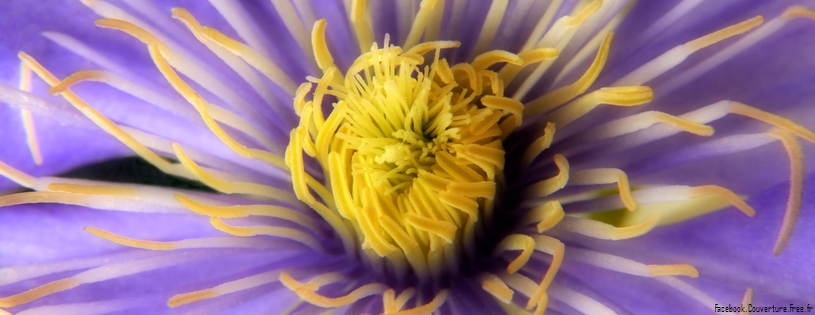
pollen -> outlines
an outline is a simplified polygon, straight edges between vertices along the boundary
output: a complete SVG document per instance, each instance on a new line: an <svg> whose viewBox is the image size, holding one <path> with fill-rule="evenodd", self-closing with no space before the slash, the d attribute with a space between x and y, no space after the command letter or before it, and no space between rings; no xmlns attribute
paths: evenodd
<svg viewBox="0 0 815 315"><path fill-rule="evenodd" d="M355 60L343 76L334 65L324 42L325 21L318 21L313 32L314 53L323 71L323 76L301 85L294 103L300 118L299 126L292 132L286 160L294 178L304 177L303 154L313 157L323 168L333 200L317 200L310 194L313 187L302 181L293 180L296 196L311 206L324 208L342 217L342 223L350 227L347 237L376 265L381 260L390 268L408 268L417 274L424 274L428 266L437 273L447 267L439 257L452 259L466 247L474 247L474 223L488 216L504 166L503 138L522 123L522 103L503 96L503 83L489 66L500 63L521 64L522 60L517 55L504 51L489 51L475 58L473 62L451 65L440 55L442 50L458 47L458 42L441 41L420 43L407 50L389 43L387 36L381 48L377 42ZM333 108L327 118L324 113L329 106Z"/></svg>

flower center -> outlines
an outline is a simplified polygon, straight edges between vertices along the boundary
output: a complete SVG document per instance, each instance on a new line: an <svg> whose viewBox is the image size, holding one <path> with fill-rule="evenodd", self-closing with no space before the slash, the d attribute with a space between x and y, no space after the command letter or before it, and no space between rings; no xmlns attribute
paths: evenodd
<svg viewBox="0 0 815 315"><path fill-rule="evenodd" d="M458 42L431 42L418 45L405 52L400 47L389 45L387 37L383 49L374 43L370 51L357 58L342 79L334 66L326 67L322 79L311 78L316 83L311 100L305 101L313 83L304 83L298 90L294 105L302 120L294 131L285 157L294 178L305 179L294 183L297 197L314 207L339 214L339 232L360 248L366 259L381 271L403 275L410 270L422 279L436 276L454 266L462 251L474 251L473 239L477 220L489 217L496 191L496 181L504 167L503 138L521 123L522 103L503 97L503 84L496 73L485 68L501 59L493 55L492 63L481 58L472 64L464 63L450 67L445 59L439 59L440 49L458 47ZM306 176L301 151L316 159L323 168L331 194L320 203L309 194ZM322 106L326 95L336 97L331 114L323 119ZM432 63L426 63L423 55L435 51Z"/></svg>

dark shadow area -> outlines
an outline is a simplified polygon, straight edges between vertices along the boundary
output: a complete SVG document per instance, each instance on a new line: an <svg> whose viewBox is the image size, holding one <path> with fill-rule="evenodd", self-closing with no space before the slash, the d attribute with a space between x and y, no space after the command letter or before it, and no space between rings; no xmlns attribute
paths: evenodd
<svg viewBox="0 0 815 315"><path fill-rule="evenodd" d="M127 157L86 165L59 175L58 177L95 180L119 183L126 183L153 186L168 187L180 189L201 191L208 192L216 192L202 183L175 176L166 174L140 157Z"/></svg>

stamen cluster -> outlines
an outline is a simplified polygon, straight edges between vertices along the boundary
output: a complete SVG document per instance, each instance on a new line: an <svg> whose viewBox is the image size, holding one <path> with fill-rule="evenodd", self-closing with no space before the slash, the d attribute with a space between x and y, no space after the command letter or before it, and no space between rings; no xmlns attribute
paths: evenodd
<svg viewBox="0 0 815 315"><path fill-rule="evenodd" d="M382 272L404 276L410 270L422 280L437 276L455 266L464 252L475 254L473 240L477 221L489 216L496 191L496 179L500 178L504 163L503 138L521 123L522 104L503 96L503 84L495 72L486 69L488 63L448 65L447 60L439 58L440 49L458 47L458 42L432 42L419 44L404 53L400 47L389 45L387 41L382 49L374 43L370 51L357 58L343 79L334 66L325 69L322 78L312 80L317 84L311 101L305 99L313 84L305 82L298 90L295 106L301 118L300 125L293 132L286 159L293 172L305 172L300 165L303 152L317 160L325 171L332 196L318 207L339 214L348 239L359 246L369 262ZM336 97L331 114L323 119L322 104L327 95ZM301 200L311 200L306 184L294 188ZM433 62L426 66L423 55L435 51Z"/></svg>

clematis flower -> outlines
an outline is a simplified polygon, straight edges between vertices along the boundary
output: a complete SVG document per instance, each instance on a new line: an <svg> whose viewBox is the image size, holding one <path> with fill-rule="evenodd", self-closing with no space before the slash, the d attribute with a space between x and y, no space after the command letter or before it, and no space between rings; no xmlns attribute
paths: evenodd
<svg viewBox="0 0 815 315"><path fill-rule="evenodd" d="M0 156L0 266L0 313L29 314L321 313L478 314L686 314L709 313L725 306L805 307L815 304L815 250L812 245L815 196L807 190L815 181L805 162L813 161L813 35L815 13L800 3L773 1L506 1L425 0L421 1L85 1L3 2L0 86L2 145Z"/></svg>

